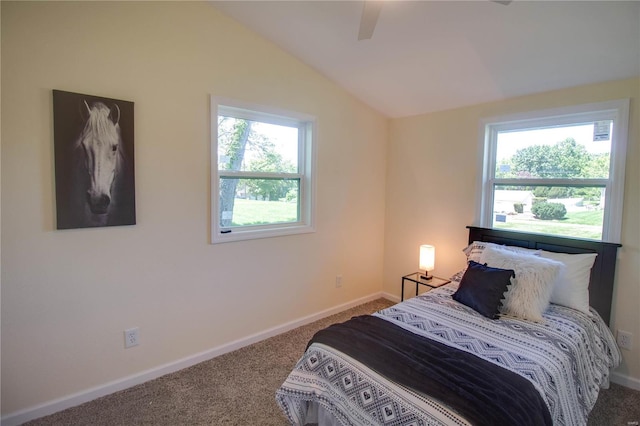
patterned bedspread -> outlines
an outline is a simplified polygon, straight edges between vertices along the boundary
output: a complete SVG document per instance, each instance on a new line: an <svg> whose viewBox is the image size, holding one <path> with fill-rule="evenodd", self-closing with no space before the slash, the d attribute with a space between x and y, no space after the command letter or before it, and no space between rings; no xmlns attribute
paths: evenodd
<svg viewBox="0 0 640 426"><path fill-rule="evenodd" d="M620 363L621 356L610 331L595 311L588 315L553 304L544 314L544 323L535 323L508 317L495 320L487 319L471 309L454 301L451 297L458 284L453 283L373 314L405 329L475 355L518 374L531 381L543 398L556 425L584 425L597 398L600 387L608 387L609 371ZM325 345L312 344L276 394L277 401L292 424L300 425L319 422L318 416L327 416L336 424L373 425L465 425L467 421L438 400L436 396L421 395L399 384L391 382L360 363Z"/></svg>

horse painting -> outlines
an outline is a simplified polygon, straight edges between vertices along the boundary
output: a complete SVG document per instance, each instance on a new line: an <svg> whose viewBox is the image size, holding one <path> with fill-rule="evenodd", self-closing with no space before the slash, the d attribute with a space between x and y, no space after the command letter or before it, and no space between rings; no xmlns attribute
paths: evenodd
<svg viewBox="0 0 640 426"><path fill-rule="evenodd" d="M58 229L110 226L135 224L135 198L133 178L133 104L129 102L112 100L58 91L54 91L54 131L56 158L56 188ZM124 130L120 126L128 121Z"/></svg>

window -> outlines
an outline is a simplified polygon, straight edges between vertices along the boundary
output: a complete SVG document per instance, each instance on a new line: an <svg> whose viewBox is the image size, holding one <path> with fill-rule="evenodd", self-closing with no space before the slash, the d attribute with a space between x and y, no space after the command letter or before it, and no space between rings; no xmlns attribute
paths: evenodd
<svg viewBox="0 0 640 426"><path fill-rule="evenodd" d="M212 243L216 243L286 235L313 231L313 174L314 152L313 145L314 119L306 115L239 103L233 101L212 97Z"/></svg>
<svg viewBox="0 0 640 426"><path fill-rule="evenodd" d="M629 100L620 100L483 120L482 124L483 152L483 174L478 222L483 226L615 242L620 240L623 198Z"/></svg>

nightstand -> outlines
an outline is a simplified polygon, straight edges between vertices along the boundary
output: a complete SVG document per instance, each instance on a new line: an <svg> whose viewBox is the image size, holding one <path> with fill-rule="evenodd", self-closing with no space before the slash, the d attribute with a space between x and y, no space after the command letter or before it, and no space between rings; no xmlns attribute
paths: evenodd
<svg viewBox="0 0 640 426"><path fill-rule="evenodd" d="M451 282L452 281L448 280L434 276L429 280L422 279L420 276L425 274L422 272L416 272L409 274L402 277L402 288L401 301L405 300L404 299L404 292L405 280L416 284L416 297L418 294L419 286L422 285L432 288L431 289L440 287Z"/></svg>

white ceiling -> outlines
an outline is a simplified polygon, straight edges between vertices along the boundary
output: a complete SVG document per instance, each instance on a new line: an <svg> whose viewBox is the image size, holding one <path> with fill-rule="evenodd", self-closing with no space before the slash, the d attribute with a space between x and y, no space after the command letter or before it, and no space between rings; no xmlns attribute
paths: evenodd
<svg viewBox="0 0 640 426"><path fill-rule="evenodd" d="M378 111L390 117L399 117L448 109L545 91L640 75L640 1L531 1L515 0L507 6L487 0L465 1L386 1L371 40L356 41L363 1L264 1L212 1L213 6L314 68Z"/></svg>

